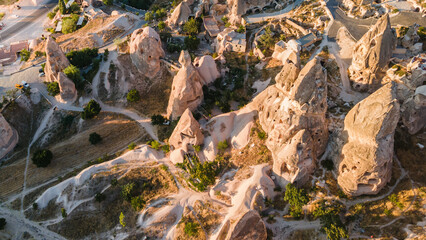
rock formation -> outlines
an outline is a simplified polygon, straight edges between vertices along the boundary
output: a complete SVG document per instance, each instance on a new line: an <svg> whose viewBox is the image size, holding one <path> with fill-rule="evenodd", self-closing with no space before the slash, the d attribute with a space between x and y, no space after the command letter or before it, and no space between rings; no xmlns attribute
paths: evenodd
<svg viewBox="0 0 426 240"><path fill-rule="evenodd" d="M181 148L181 147L185 148L189 145L202 145L204 138L202 131L201 133L200 125L196 119L193 116L190 110L186 109L182 115L178 123L169 139L169 144L175 149Z"/></svg>
<svg viewBox="0 0 426 240"><path fill-rule="evenodd" d="M185 1L183 1L176 7L168 20L168 23L169 27L174 28L176 28L182 25L187 21L189 17L192 13L191 8L190 10L189 4Z"/></svg>
<svg viewBox="0 0 426 240"><path fill-rule="evenodd" d="M149 78L152 78L157 75L161 68L161 62L160 58L166 56L162 48L160 37L156 31L150 27L145 27L136 30L132 33L129 45L130 49L130 56L133 63L138 69L140 73Z"/></svg>
<svg viewBox="0 0 426 240"><path fill-rule="evenodd" d="M196 58L194 61L194 65L198 71L202 78L204 86L205 85L207 85L213 82L218 78L221 76L218 70L215 62L211 55L206 55L200 58Z"/></svg>
<svg viewBox="0 0 426 240"><path fill-rule="evenodd" d="M276 80L277 84L268 88L253 101L258 102L259 108L259 118L261 126L268 134L266 145L271 152L274 160L273 167L274 174L278 177L278 181L281 186L285 186L289 182L297 184L303 184L309 177L315 168L317 158L324 152L327 143L328 135L327 123L325 116L327 108L327 91L326 78L319 60L315 58L308 63L301 71L296 80L298 69L295 64L293 65L289 64L284 66L283 72L288 72L288 74L279 74Z"/></svg>
<svg viewBox="0 0 426 240"><path fill-rule="evenodd" d="M381 84L380 79L384 76L384 72L387 68L391 56L396 44L396 37L391 27L388 13L385 16L381 17L373 27L359 40L355 46L353 56L352 63L349 69L350 80L353 82L352 87L358 91L373 91L380 87Z"/></svg>
<svg viewBox="0 0 426 240"><path fill-rule="evenodd" d="M12 127L9 124L0 112L0 159L2 158L14 148L18 142L19 137L17 131Z"/></svg>
<svg viewBox="0 0 426 240"><path fill-rule="evenodd" d="M236 240L247 240L252 239L267 240L267 235L266 228L265 224L257 211L253 210L250 210L242 216L237 222L233 230L229 239Z"/></svg>
<svg viewBox="0 0 426 240"><path fill-rule="evenodd" d="M399 119L399 114L400 108L396 96L396 84L392 82L385 85L362 101L355 105L346 116L344 122L344 128L341 134L344 144L336 162L338 167L338 183L345 193L352 196L357 196L365 194L376 194L382 189L391 178L392 166L392 161L394 149L394 132Z"/></svg>
<svg viewBox="0 0 426 240"><path fill-rule="evenodd" d="M50 82L58 82L60 89L60 101L69 102L74 102L77 97L77 91L74 82L67 77L62 71L71 64L57 43L50 37L48 36L46 46L46 60L45 71L46 79Z"/></svg>
<svg viewBox="0 0 426 240"><path fill-rule="evenodd" d="M190 112L191 111L195 110L201 103L203 99L202 83L203 81L200 75L197 70L193 65L188 51L182 51L178 61L183 65L173 80L171 92L167 109L167 117L170 119L175 119L182 115L185 110L189 108Z"/></svg>
<svg viewBox="0 0 426 240"><path fill-rule="evenodd" d="M276 59L281 61L284 65L288 62L287 60L294 63L294 64L299 63L300 65L300 58L299 53L301 48L299 42L298 44L295 40L291 40L287 42L287 43L282 40L275 44L274 53L273 51L272 57Z"/></svg>
<svg viewBox="0 0 426 240"><path fill-rule="evenodd" d="M426 85L417 88L413 96L406 100L401 107L402 119L403 124L407 127L410 134L415 134L417 133L426 126Z"/></svg>
<svg viewBox="0 0 426 240"><path fill-rule="evenodd" d="M229 17L229 21L233 24L241 24L242 22L241 16L250 12L257 10L261 10L262 8L271 4L275 1L271 0L228 0L228 8L230 13Z"/></svg>

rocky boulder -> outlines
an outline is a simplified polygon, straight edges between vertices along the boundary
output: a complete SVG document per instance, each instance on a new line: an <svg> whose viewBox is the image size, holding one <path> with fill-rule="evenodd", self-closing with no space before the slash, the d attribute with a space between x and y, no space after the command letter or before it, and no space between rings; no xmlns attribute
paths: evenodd
<svg viewBox="0 0 426 240"><path fill-rule="evenodd" d="M215 80L221 76L218 70L215 62L212 56L208 55L206 55L200 58L196 58L194 61L194 65L198 71L202 78L204 86L205 85L207 85L215 81Z"/></svg>
<svg viewBox="0 0 426 240"><path fill-rule="evenodd" d="M399 119L400 109L396 94L397 89L396 84L392 82L387 84L354 106L345 117L344 124L344 128L341 134L343 145L342 149L336 160L338 172L338 184L346 194L353 196L357 196L365 194L377 194L386 184L391 179L392 165L392 161L394 149L394 133Z"/></svg>
<svg viewBox="0 0 426 240"><path fill-rule="evenodd" d="M233 230L229 239L236 240L248 240L252 239L265 240L267 239L267 235L266 228L265 224L257 211L254 210L250 210L242 216L237 222Z"/></svg>
<svg viewBox="0 0 426 240"><path fill-rule="evenodd" d="M167 109L167 117L170 119L175 119L182 115L185 110L188 109L193 112L201 103L203 99L203 95L202 86L203 80L196 68L192 64L190 55L188 51L182 51L178 61L183 65L173 80L172 87Z"/></svg>
<svg viewBox="0 0 426 240"><path fill-rule="evenodd" d="M413 96L406 100L401 107L402 119L403 124L407 127L410 134L415 134L425 127L426 123L425 118L426 120L426 85L417 88Z"/></svg>
<svg viewBox="0 0 426 240"><path fill-rule="evenodd" d="M229 15L229 21L233 24L241 24L242 20L241 16L255 11L258 10L262 10L262 8L271 4L275 1L271 0L228 0L228 9L230 14Z"/></svg>
<svg viewBox="0 0 426 240"><path fill-rule="evenodd" d="M130 50L130 56L133 63L138 69L140 73L149 78L152 78L157 75L161 68L161 62L160 58L164 57L165 54L162 48L161 43L160 37L156 31L150 27L145 27L136 30L132 33L129 44Z"/></svg>
<svg viewBox="0 0 426 240"><path fill-rule="evenodd" d="M2 158L8 153L13 150L17 143L18 143L19 137L17 131L12 127L9 124L0 112L0 159Z"/></svg>
<svg viewBox="0 0 426 240"><path fill-rule="evenodd" d="M358 91L373 91L381 86L381 78L385 75L384 71L386 71L389 61L396 44L396 39L395 34L391 28L390 22L388 13L378 20L376 24L356 43L353 53L352 63L348 69L353 88Z"/></svg>
<svg viewBox="0 0 426 240"><path fill-rule="evenodd" d="M190 10L189 4L185 1L183 1L176 7L168 20L168 25L172 28L177 28L182 25L187 21L189 17L192 13L191 8Z"/></svg>
<svg viewBox="0 0 426 240"><path fill-rule="evenodd" d="M327 143L328 135L327 122L325 116L327 108L327 91L326 78L319 60L315 58L308 63L300 72L296 80L294 78L295 72L299 71L294 65L292 68L292 74L279 74L277 78L277 84L268 88L253 100L259 104L259 120L262 127L268 134L266 145L271 152L274 160L273 167L273 171L277 178L280 185L283 186L290 182L300 185L307 181L307 180L315 168L317 158L324 152ZM283 72L289 66L284 66Z"/></svg>
<svg viewBox="0 0 426 240"><path fill-rule="evenodd" d="M401 45L406 48L410 48L421 39L417 33L417 31L419 27L416 23L415 25L409 27L409 28L401 40Z"/></svg>
<svg viewBox="0 0 426 240"><path fill-rule="evenodd" d="M59 45L49 36L46 43L46 60L45 71L46 79L50 82L58 82L60 89L60 94L58 100L62 102L74 102L77 97L77 91L74 82L67 77L63 72L64 69L70 65L70 62L62 51Z"/></svg>
<svg viewBox="0 0 426 240"><path fill-rule="evenodd" d="M192 112L187 108L182 115L178 123L169 139L169 143L175 150L182 147L186 148L189 145L200 145L203 143L204 137L199 124L197 120L193 117Z"/></svg>

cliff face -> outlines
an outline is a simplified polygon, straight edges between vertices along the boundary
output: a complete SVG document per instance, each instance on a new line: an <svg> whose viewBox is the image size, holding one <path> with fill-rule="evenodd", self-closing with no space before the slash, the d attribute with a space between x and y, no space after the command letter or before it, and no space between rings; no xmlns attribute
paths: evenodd
<svg viewBox="0 0 426 240"><path fill-rule="evenodd" d="M0 159L2 158L14 148L18 142L19 138L17 131L11 127L1 113L0 116Z"/></svg>
<svg viewBox="0 0 426 240"><path fill-rule="evenodd" d="M285 186L288 182L299 184L303 184L313 172L315 168L317 158L324 152L328 137L327 122L325 116L327 108L327 95L326 78L319 60L316 58L312 60L301 70L296 79L293 79L299 70L296 65L286 64L282 70L288 74L279 74L277 78L277 84L270 87L260 94L255 101L259 104L259 118L261 126L268 134L266 145L271 152L274 160L273 167L273 172L278 178L280 185Z"/></svg>
<svg viewBox="0 0 426 240"><path fill-rule="evenodd" d="M170 119L175 119L182 115L185 110L188 109L191 111L195 110L201 103L203 99L202 83L203 81L199 73L196 68L192 65L191 58L188 51L182 51L179 60L180 64L181 62L182 67L174 78L173 80L171 92L167 109L167 117Z"/></svg>
<svg viewBox="0 0 426 240"><path fill-rule="evenodd" d="M389 83L384 86L353 107L346 116L344 122L344 128L341 134L344 144L340 155L337 160L338 172L338 183L345 193L352 196L357 196L365 194L377 194L386 184L391 179L392 164L392 160L394 149L394 132L400 116L399 112L400 110L396 95L396 83Z"/></svg>
<svg viewBox="0 0 426 240"><path fill-rule="evenodd" d="M140 73L149 78L152 78L157 75L161 68L161 62L160 58L166 56L162 48L160 38L157 32L153 29L149 27L144 27L136 30L132 33L129 45L130 49L130 56L133 63L138 69Z"/></svg>
<svg viewBox="0 0 426 240"><path fill-rule="evenodd" d="M349 69L349 73L353 88L358 91L369 91L371 92L377 89L381 86L381 79L385 74L389 61L396 44L396 37L391 27L388 13L378 20L376 24L357 42L354 49L352 63Z"/></svg>
<svg viewBox="0 0 426 240"><path fill-rule="evenodd" d="M59 45L50 37L48 37L46 45L46 60L45 71L46 79L50 82L58 82L60 90L59 100L65 102L74 102L77 97L77 91L74 82L66 76L63 72L64 69L70 65L70 62L62 51Z"/></svg>

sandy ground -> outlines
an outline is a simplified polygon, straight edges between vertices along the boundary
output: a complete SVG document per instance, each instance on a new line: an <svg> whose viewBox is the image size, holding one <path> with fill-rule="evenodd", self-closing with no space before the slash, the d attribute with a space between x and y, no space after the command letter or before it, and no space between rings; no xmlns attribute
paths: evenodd
<svg viewBox="0 0 426 240"><path fill-rule="evenodd" d="M64 141L49 147L55 157L47 168L43 168L37 169L31 162L29 165L27 180L27 186L30 187L40 184L51 179L62 175L70 171L74 168L78 167L107 153L112 153L124 148L130 143L136 140L142 136L144 132L136 122L122 118L118 120L106 117L104 120L84 131ZM25 157L8 166L0 168L0 182L2 182L2 188L0 192L0 197L4 198L21 190L24 179ZM87 141L91 132L96 132L102 136L103 140L101 144L93 146ZM108 148L108 152L104 151Z"/></svg>

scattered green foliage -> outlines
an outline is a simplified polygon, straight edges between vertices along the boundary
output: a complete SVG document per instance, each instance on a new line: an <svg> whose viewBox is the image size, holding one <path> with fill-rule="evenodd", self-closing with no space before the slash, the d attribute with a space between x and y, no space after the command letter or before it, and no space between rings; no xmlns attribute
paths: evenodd
<svg viewBox="0 0 426 240"><path fill-rule="evenodd" d="M79 68L83 68L89 66L94 58L98 57L98 48L84 48L80 50L73 50L67 53L66 57L70 60L71 64Z"/></svg>
<svg viewBox="0 0 426 240"><path fill-rule="evenodd" d="M290 184L287 184L285 193L284 200L289 202L290 206L290 215L296 218L300 218L303 214L302 211L302 207L308 203L309 199L304 189L300 189L296 188L293 184L289 183Z"/></svg>
<svg viewBox="0 0 426 240"><path fill-rule="evenodd" d="M48 18L52 20L56 15L56 12L52 11L48 13L47 16Z"/></svg>
<svg viewBox="0 0 426 240"><path fill-rule="evenodd" d="M161 144L156 140L154 140L147 143L151 146L150 147L156 150L159 150L161 146Z"/></svg>
<svg viewBox="0 0 426 240"><path fill-rule="evenodd" d="M65 14L67 13L66 8L66 6L64 0L59 0L58 2L59 10L61 14Z"/></svg>
<svg viewBox="0 0 426 240"><path fill-rule="evenodd" d="M268 137L267 136L266 132L260 129L257 129L257 135L259 139L264 140Z"/></svg>
<svg viewBox="0 0 426 240"><path fill-rule="evenodd" d="M83 111L81 114L82 119L91 119L98 115L101 110L100 104L95 101L96 100L92 100L94 99L90 100L88 104L84 107Z"/></svg>
<svg viewBox="0 0 426 240"><path fill-rule="evenodd" d="M151 22L154 18L154 14L153 13L148 11L148 12L145 13L145 18L144 18L146 22Z"/></svg>
<svg viewBox="0 0 426 240"><path fill-rule="evenodd" d="M138 90L134 89L133 89L129 91L126 98L127 98L127 101L132 102L136 102L140 100L140 95Z"/></svg>
<svg viewBox="0 0 426 240"><path fill-rule="evenodd" d="M160 31L163 31L165 29L166 25L163 21L161 21L158 23L158 27Z"/></svg>
<svg viewBox="0 0 426 240"><path fill-rule="evenodd" d="M333 240L338 240L342 238L347 238L348 236L347 231L345 227L340 218L340 214L344 208L339 204L335 203L329 204L325 201L320 201L317 207L314 211L313 214L315 218L319 218L321 223L321 231L325 233L328 239Z"/></svg>
<svg viewBox="0 0 426 240"><path fill-rule="evenodd" d="M137 145L133 142L129 144L128 147L129 150L134 150L135 149Z"/></svg>
<svg viewBox="0 0 426 240"><path fill-rule="evenodd" d="M31 52L30 54L30 51L26 50L27 49L22 49L20 53L21 59L21 61L25 61L25 62L29 60Z"/></svg>
<svg viewBox="0 0 426 240"><path fill-rule="evenodd" d="M261 35L258 41L259 44L258 45L259 49L263 50L268 49L274 47L275 43L275 39L274 38L271 30L270 27L266 27L265 30L264 34Z"/></svg>
<svg viewBox="0 0 426 240"><path fill-rule="evenodd" d="M187 34L193 36L197 35L199 31L199 25L200 25L196 20L195 18L191 18L185 23L183 27L183 31Z"/></svg>
<svg viewBox="0 0 426 240"><path fill-rule="evenodd" d="M47 90L49 95L54 96L58 95L60 92L60 90L58 82L51 82L47 84Z"/></svg>
<svg viewBox="0 0 426 240"><path fill-rule="evenodd" d="M195 151L196 152L200 152L201 150L201 146L199 145L194 145L193 147Z"/></svg>
<svg viewBox="0 0 426 240"><path fill-rule="evenodd" d="M161 147L162 150L166 155L169 151L170 153L170 145L166 144L162 146Z"/></svg>
<svg viewBox="0 0 426 240"><path fill-rule="evenodd" d="M78 89L80 90L84 88L84 84L83 79L81 76L80 71L77 67L71 64L70 65L63 70L63 71L66 75L69 78L74 82L76 89Z"/></svg>
<svg viewBox="0 0 426 240"><path fill-rule="evenodd" d="M67 217L67 213L65 209L66 208L61 208L61 213L63 218L66 218Z"/></svg>
<svg viewBox="0 0 426 240"><path fill-rule="evenodd" d="M102 137L98 134L95 132L94 132L90 134L89 137L89 142L93 145L95 145L101 142L102 141Z"/></svg>
<svg viewBox="0 0 426 240"><path fill-rule="evenodd" d="M65 34L71 33L77 30L77 24L79 17L79 15L75 14L71 14L71 17L66 17L62 19L62 33Z"/></svg>
<svg viewBox="0 0 426 240"><path fill-rule="evenodd" d="M112 6L113 4L113 0L102 0L103 3L108 6Z"/></svg>
<svg viewBox="0 0 426 240"><path fill-rule="evenodd" d="M219 141L218 144L218 150L224 151L225 150L229 147L227 140L226 139L222 141Z"/></svg>
<svg viewBox="0 0 426 240"><path fill-rule="evenodd" d="M117 178L113 178L112 180L111 178L111 186L113 186L113 187L118 185L118 181Z"/></svg>
<svg viewBox="0 0 426 240"><path fill-rule="evenodd" d="M334 168L334 164L332 160L330 159L326 159L322 161L321 162L322 167L326 169L327 170L332 171Z"/></svg>
<svg viewBox="0 0 426 240"><path fill-rule="evenodd" d="M151 116L151 124L154 125L163 125L167 120L166 118L161 115L158 114L156 115Z"/></svg>
<svg viewBox="0 0 426 240"><path fill-rule="evenodd" d="M401 209L401 211L404 207L403 203L400 202L397 195L394 193L395 194L390 194L392 195L388 196L388 200L395 206Z"/></svg>
<svg viewBox="0 0 426 240"><path fill-rule="evenodd" d="M127 184L123 186L122 185L121 195L123 199L127 201L131 201L132 195L133 197L135 187L135 183L132 182Z"/></svg>
<svg viewBox="0 0 426 240"><path fill-rule="evenodd" d="M195 36L189 36L184 39L184 45L187 50L189 50L193 51L197 50L200 43L200 39Z"/></svg>
<svg viewBox="0 0 426 240"><path fill-rule="evenodd" d="M124 216L123 212L121 212L119 217L119 221L122 226L125 227L126 225L125 221L124 220L125 216Z"/></svg>
<svg viewBox="0 0 426 240"><path fill-rule="evenodd" d="M53 155L51 151L47 149L41 149L36 151L35 151L32 157L32 162L38 167L47 167L50 163L53 157Z"/></svg>
<svg viewBox="0 0 426 240"><path fill-rule="evenodd" d="M105 49L103 56L103 60L106 61L108 60L109 54L109 50L107 49Z"/></svg>
<svg viewBox="0 0 426 240"><path fill-rule="evenodd" d="M245 27L243 25L239 25L238 29L236 31L239 33L245 33L246 31Z"/></svg>
<svg viewBox="0 0 426 240"><path fill-rule="evenodd" d="M133 208L135 211L139 211L144 208L144 207L146 203L146 202L143 198L142 196L135 196L137 197L132 197L131 200L131 204Z"/></svg>
<svg viewBox="0 0 426 240"><path fill-rule="evenodd" d="M105 200L106 198L106 196L102 193L96 193L95 197L95 201L97 202L101 202Z"/></svg>
<svg viewBox="0 0 426 240"><path fill-rule="evenodd" d="M190 237L197 236L200 228L199 224L194 222L185 222L184 231L186 235Z"/></svg>

